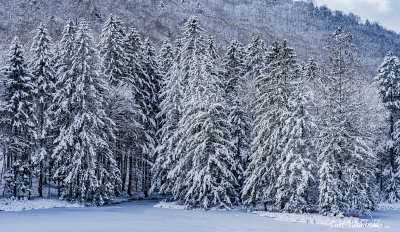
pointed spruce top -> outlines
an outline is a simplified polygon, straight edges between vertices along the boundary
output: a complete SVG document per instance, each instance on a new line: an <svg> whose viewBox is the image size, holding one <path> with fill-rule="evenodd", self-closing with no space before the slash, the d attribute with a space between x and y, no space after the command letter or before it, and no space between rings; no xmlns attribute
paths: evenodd
<svg viewBox="0 0 400 232"><path fill-rule="evenodd" d="M12 41L10 47L10 56L12 56L14 54L18 54L22 53L22 49L20 41L18 36L15 36Z"/></svg>
<svg viewBox="0 0 400 232"><path fill-rule="evenodd" d="M32 48L34 51L35 47L47 46L48 49L50 49L51 43L51 39L49 35L48 36L48 32L43 23L40 23L36 30L36 35L33 40Z"/></svg>
<svg viewBox="0 0 400 232"><path fill-rule="evenodd" d="M116 17L111 14L110 13L109 17L105 23L102 30L102 36L107 33L117 33L123 36L125 33L123 29L122 22Z"/></svg>
<svg viewBox="0 0 400 232"><path fill-rule="evenodd" d="M200 27L198 20L199 19L195 16L191 16L184 26L183 29L185 38L186 37L190 37L195 35L200 34L204 31L204 29Z"/></svg>

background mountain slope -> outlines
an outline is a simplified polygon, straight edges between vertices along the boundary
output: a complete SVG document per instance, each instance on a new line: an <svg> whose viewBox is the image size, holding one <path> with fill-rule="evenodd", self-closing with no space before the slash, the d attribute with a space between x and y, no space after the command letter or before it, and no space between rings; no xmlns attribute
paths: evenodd
<svg viewBox="0 0 400 232"><path fill-rule="evenodd" d="M290 45L295 48L298 55L302 60L313 56L320 60L323 51L323 47L328 34L333 32L341 24L346 32L350 32L354 35L362 70L368 75L374 75L375 71L381 62L384 55L391 50L397 53L400 46L400 35L384 28L375 23L368 22L363 23L358 16L351 14L347 15L338 11L332 11L326 7L316 7L312 2L301 2L288 0L127 0L14 0L0 0L0 52L5 53L12 38L17 35L29 46L36 27L40 22L44 22L51 33L54 39L58 39L66 20L70 18L76 20L84 18L89 22L95 33L99 33L103 24L110 13L117 15L127 26L134 26L145 36L151 38L158 47L162 40L169 39L173 40L179 35L182 25L190 15L197 15L210 36L214 37L220 50L225 49L230 39L237 39L246 44L252 36L259 35L270 44L275 39L287 39ZM4 60L3 54L0 62Z"/></svg>

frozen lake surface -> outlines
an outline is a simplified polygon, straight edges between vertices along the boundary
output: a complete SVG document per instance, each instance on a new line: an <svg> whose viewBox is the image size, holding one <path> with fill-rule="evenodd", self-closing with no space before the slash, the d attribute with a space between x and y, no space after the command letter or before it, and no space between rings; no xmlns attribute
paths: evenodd
<svg viewBox="0 0 400 232"><path fill-rule="evenodd" d="M263 231L278 232L282 232L303 231L308 232L339 231L400 231L400 211L396 210L385 210L374 212L374 218L379 219L384 226L389 228L362 228L358 229L352 228L331 228L325 225L319 225L278 221L272 218L262 217L242 210L224 211L214 211L190 210L159 208L153 207L160 201L152 200L127 202L116 205L97 207L59 208L13 212L0 212L0 232L97 232L204 232L229 232L239 231L241 232L250 231L259 232Z"/></svg>

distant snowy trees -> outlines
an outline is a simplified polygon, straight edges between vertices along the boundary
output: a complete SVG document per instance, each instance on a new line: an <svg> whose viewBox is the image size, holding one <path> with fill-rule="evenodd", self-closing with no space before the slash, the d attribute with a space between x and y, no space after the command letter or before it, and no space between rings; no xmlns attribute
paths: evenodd
<svg viewBox="0 0 400 232"><path fill-rule="evenodd" d="M166 40L157 54L149 38L142 40L137 30L131 27L127 30L117 17L111 15L104 24L97 47L86 23L67 22L60 41L53 43L44 26L39 26L26 62L18 38L12 42L6 66L1 69L3 87L1 111L2 139L5 172L2 179L4 195L19 197L41 196L55 194L64 199L75 199L97 205L108 203L116 196L142 196L162 194L177 200L191 208L196 207L207 209L215 207L229 209L235 204L243 203L247 207L264 206L266 210L301 213L317 211L325 215L359 215L373 209L378 199L377 175L382 186L381 199L393 202L399 199L399 140L399 61L391 52L387 55L372 85L357 73L357 60L352 43L352 35L343 33L341 28L329 36L324 61L318 64L314 58L302 63L287 40L274 41L268 49L261 37L253 37L246 47L237 40L233 40L222 55L217 51L214 40L206 34L196 17L192 17L185 23L181 36L172 44Z"/></svg>

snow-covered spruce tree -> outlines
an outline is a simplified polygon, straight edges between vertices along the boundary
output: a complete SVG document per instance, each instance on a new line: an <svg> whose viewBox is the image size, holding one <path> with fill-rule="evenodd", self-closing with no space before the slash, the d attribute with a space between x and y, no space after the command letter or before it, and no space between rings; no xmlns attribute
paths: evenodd
<svg viewBox="0 0 400 232"><path fill-rule="evenodd" d="M181 71L178 77L186 84L184 89L183 108L182 117L179 122L177 131L174 136L179 139L176 149L177 164L168 173L168 182L173 183L172 190L173 197L180 200L190 207L201 207L207 209L214 207L230 208L232 200L236 198L236 193L234 188L235 178L230 169L235 165L231 152L231 144L229 140L229 122L225 110L222 98L222 91L220 87L219 78L215 68L214 60L209 54L203 35L203 29L199 26L197 18L191 17L185 25L182 39L181 60Z"/></svg>
<svg viewBox="0 0 400 232"><path fill-rule="evenodd" d="M133 143L134 147L128 161L128 170L127 191L128 195L131 195L133 190L136 192L144 191L143 185L144 181L144 167L147 160L142 158L148 153L148 144L149 139L153 139L152 135L148 133L144 125L149 122L147 113L149 108L148 105L150 93L147 90L147 75L143 67L143 44L139 35L135 28L130 28L124 39L125 43L124 47L127 58L127 70L129 78L131 92L134 96L135 102L138 106L135 110L137 117L137 121L139 124L138 130L136 132L137 137Z"/></svg>
<svg viewBox="0 0 400 232"><path fill-rule="evenodd" d="M149 116L148 114L149 119L153 121L150 126L149 129L154 131L153 135L157 129L158 124L157 124L155 115L159 112L159 95L161 87L162 79L162 74L159 70L159 66L158 64L155 50L152 45L149 38L146 38L143 45L142 58L142 67L147 77L143 80L147 82L145 85L148 96L148 110Z"/></svg>
<svg viewBox="0 0 400 232"><path fill-rule="evenodd" d="M235 168L235 161L231 152L233 149L229 139L230 126L221 94L222 90L218 88L217 77L212 72L213 64L209 63L203 72L205 84L203 93L198 93L199 99L195 100L198 104L199 111L191 117L186 125L188 136L184 136L185 141L188 145L186 154L183 161L192 165L191 169L187 170L187 175L185 179L186 188L184 191L185 195L184 200L185 204L195 207L199 206L203 208L208 209L213 206L229 209L233 200L237 201L238 197L234 187L237 183L234 175L231 170Z"/></svg>
<svg viewBox="0 0 400 232"><path fill-rule="evenodd" d="M222 98L218 102L224 107L230 127L229 131L228 140L232 143L226 145L226 148L234 160L234 165L229 167L236 180L232 182L237 192L231 195L232 203L236 204L240 203L240 198L239 194L241 190L244 180L244 172L250 152L250 125L249 127L250 120L242 109L244 108L244 102L240 100L240 96L245 96L244 88L247 87L242 75L236 83L236 81L232 79L230 84L235 86L230 92L228 89L229 95L227 95L226 88L226 79L224 76L224 70L219 66L220 60L219 53L217 49L213 38L209 37L207 45L207 49L208 55L214 65L214 70L212 74L214 81L211 83L219 85L216 90L221 91ZM242 45L238 42L238 46L236 52L238 52L239 56L244 55ZM235 97L229 98L235 91L238 95ZM233 101L236 101L236 105L232 106Z"/></svg>
<svg viewBox="0 0 400 232"><path fill-rule="evenodd" d="M367 120L361 120L365 119L365 115L369 115L373 118L373 114L365 109L370 109L365 100L355 94L352 99L356 104L356 111L351 119L351 123L355 129L353 129L352 141L353 145L351 152L346 158L346 162L344 166L344 175L345 180L344 193L344 201L346 202L345 215L350 215L355 216L362 215L375 208L378 198L376 180L377 164L378 159L376 155L376 150L373 149L376 131L372 128L367 128L377 123L375 122L369 125ZM361 84L355 88L354 87L353 93L364 91L360 88L366 88ZM356 78L356 83L361 83L361 78Z"/></svg>
<svg viewBox="0 0 400 232"><path fill-rule="evenodd" d="M47 147L48 157L51 162L47 178L57 185L57 196L60 197L61 195L61 179L54 176L60 163L56 161L52 155L54 148L54 139L58 136L58 132L57 127L55 124L56 121L54 117L56 108L54 104L57 91L57 72L62 59L61 54L61 41L54 42L51 49L52 59L50 60L54 73L52 81L52 87L51 100L48 105L48 111L47 116L48 116L47 137ZM51 185L48 185L48 195L51 195Z"/></svg>
<svg viewBox="0 0 400 232"><path fill-rule="evenodd" d="M378 71L379 74L375 77L375 83L378 87L383 102L390 113L390 117L388 118L389 132L386 144L386 150L384 156L381 157L380 164L383 176L382 184L383 200L391 202L397 202L400 198L400 175L396 176L396 172L399 172L399 163L400 165L399 156L399 132L398 121L400 118L400 60L390 51L385 57Z"/></svg>
<svg viewBox="0 0 400 232"><path fill-rule="evenodd" d="M54 136L52 136L53 146L57 145L54 141L60 134L63 131L70 127L72 120L72 116L71 112L73 108L71 96L75 88L75 75L69 71L72 69L72 59L75 52L75 41L76 27L71 19L69 20L63 30L62 37L59 43L58 52L56 59L57 62L55 67L56 71L56 91L53 97L53 101L50 107L51 117L51 126ZM55 172L53 178L57 180L58 188L58 196L64 195L72 198L72 188L70 187L67 189L63 181L69 173L67 168L72 162L72 150L69 149L74 145L70 143L68 147L65 143L65 150L54 154L54 147L53 150L52 157L55 163Z"/></svg>
<svg viewBox="0 0 400 232"><path fill-rule="evenodd" d="M198 23L197 18L191 17L186 23L183 28L182 38L178 41L181 47L177 52L177 64L173 66L171 73L174 77L170 76L180 82L179 85L183 87L181 91L182 97L181 102L178 102L177 108L181 106L181 110L179 120L177 124L177 128L172 128L176 132L169 132L171 136L170 141L176 144L171 152L172 157L174 161L173 162L167 176L166 182L170 184L169 190L175 199L183 199L186 194L182 191L188 186L185 186L186 170L190 169L192 165L189 162L188 167L185 166L184 157L186 153L187 145L182 138L186 132L186 128L184 126L183 115L193 114L196 109L192 109L194 95L189 92L190 88L189 83L190 79L197 80L193 77L200 73L201 60L205 56L206 46L203 35L204 31ZM186 116L185 120L187 120L191 117ZM179 147L178 144L182 144Z"/></svg>
<svg viewBox="0 0 400 232"><path fill-rule="evenodd" d="M226 95L229 101L233 101L233 97L231 94L236 88L240 84L240 80L245 72L245 55L243 50L243 46L240 42L236 40L232 40L223 59L222 64L224 80L225 83L223 85L225 88Z"/></svg>
<svg viewBox="0 0 400 232"><path fill-rule="evenodd" d="M235 170L235 175L241 187L244 180L244 171L247 165L247 162L251 152L251 115L246 106L247 102L244 97L247 93L246 91L247 81L245 78L245 56L242 44L235 40L233 40L230 45L223 59L222 69L224 82L223 84L225 99L227 103L228 110L227 111L231 125L231 139L234 146L235 161L237 164Z"/></svg>
<svg viewBox="0 0 400 232"><path fill-rule="evenodd" d="M183 89L181 77L180 54L181 44L179 39L176 44L175 53L176 55L169 70L166 74L163 80L162 88L160 92L160 111L157 117L161 123L161 127L157 133L160 141L156 149L156 160L152 168L152 186L151 191L157 191L163 194L170 193L172 184L167 177L168 173L175 166L177 159L175 153L175 148L178 140L178 136L174 136L177 131L179 121L181 117L182 111ZM162 53L159 59L162 59ZM161 60L159 63L163 63Z"/></svg>
<svg viewBox="0 0 400 232"><path fill-rule="evenodd" d="M141 59L142 60L141 65L143 73L138 75L141 82L141 87L139 90L144 99L139 103L145 103L141 105L145 118L143 125L146 135L143 139L143 149L141 154L142 164L142 191L146 197L151 186L151 166L155 160L154 154L158 141L156 134L159 128L159 122L156 115L159 113L159 94L161 86L161 75L158 69L155 51L150 42L148 37L144 42L142 50Z"/></svg>
<svg viewBox="0 0 400 232"><path fill-rule="evenodd" d="M100 36L100 41L98 47L102 62L101 72L107 80L110 86L117 86L123 83L127 83L129 80L125 71L124 68L125 67L127 58L125 54L124 47L124 38L125 34L123 30L122 24L117 18L112 15L111 14L103 27L102 32Z"/></svg>
<svg viewBox="0 0 400 232"><path fill-rule="evenodd" d="M36 129L37 131L37 139L35 147L35 153L32 158L36 170L35 171L38 175L38 191L39 197L43 197L43 185L45 181L46 172L50 178L51 168L51 156L49 135L51 128L50 119L50 106L55 88L54 84L55 74L53 63L52 42L47 30L42 23L37 27L37 33L33 40L30 52L29 66L35 86L34 95L35 110L37 121ZM47 183L50 185L51 179L47 179Z"/></svg>
<svg viewBox="0 0 400 232"><path fill-rule="evenodd" d="M148 89L147 91L149 95L148 97L149 101L149 115L152 120L155 120L154 114L158 113L159 95L162 80L162 76L158 68L158 64L155 50L152 45L149 38L146 38L143 45L142 58L142 67L147 77L146 82L147 80L146 86ZM157 125L153 122L154 126Z"/></svg>
<svg viewBox="0 0 400 232"><path fill-rule="evenodd" d="M311 209L312 203L310 200L312 192L311 186L315 179L313 171L315 164L313 161L315 155L313 147L313 134L315 131L314 118L309 112L311 92L301 74L300 68L295 58L296 56L292 48L287 47L285 40L281 49L281 58L280 77L286 79L288 87L286 87L290 92L287 102L288 112L287 118L283 126L281 141L282 151L278 161L280 167L279 174L276 185L277 189L276 199L275 203L282 211L304 213Z"/></svg>
<svg viewBox="0 0 400 232"><path fill-rule="evenodd" d="M269 204L274 204L277 189L276 182L279 175L280 164L278 161L282 155L282 151L283 129L289 114L288 109L288 98L291 90L289 84L291 76L284 67L282 60L282 46L275 40L267 55L265 67L261 74L257 79L256 87L258 95L254 104L254 126L253 124L254 139L252 143L252 154L250 157L250 162L245 173L245 181L242 193L242 199L244 204L248 206L263 203L265 207Z"/></svg>
<svg viewBox="0 0 400 232"><path fill-rule="evenodd" d="M358 84L353 98L358 107L353 120L353 124L358 132L362 137L362 141L359 141L360 144L358 150L362 153L364 148L369 153L365 153L361 162L365 165L361 169L362 175L369 177L360 180L366 184L361 187L367 194L366 199L360 202L355 201L353 208L358 208L359 211L364 211L363 207L369 209L373 209L379 197L379 191L377 183L378 178L371 178L376 175L379 160L377 154L384 152L385 150L383 145L388 131L387 119L389 118L389 113L381 99L381 96L378 89L375 84L371 84L370 80L358 77L355 82ZM349 181L360 181L355 178ZM352 168L353 163L350 164L349 168ZM350 188L346 188L347 191ZM350 191L349 194L353 194Z"/></svg>
<svg viewBox="0 0 400 232"><path fill-rule="evenodd" d="M67 177L64 180L66 187L65 195L70 191L75 198L79 198L83 201L101 205L112 199L115 194L119 189L121 184L120 173L118 169L109 143L114 141L114 137L113 130L115 125L113 121L107 117L104 108L103 93L106 92L106 85L98 73L98 68L99 60L86 22L80 22L76 36L76 45L69 72L73 78L71 90L68 85L63 87L71 91L59 102L64 105L70 104L71 107L69 112L71 121L67 126L61 128L59 136L55 139L56 147L54 151L55 156L71 155L71 161L66 168Z"/></svg>
<svg viewBox="0 0 400 232"><path fill-rule="evenodd" d="M318 133L320 126L320 116L321 117L319 108L321 107L323 99L323 86L321 81L322 75L319 65L315 62L314 58L311 58L302 66L301 81L302 84L300 86L304 88L304 92L307 103L305 107L308 115L314 123L311 129L307 132L314 135L310 142L308 150L314 154L309 157L312 163L317 164L317 158L318 143L319 141L315 135ZM310 184L310 189L308 197L309 199L309 203L313 205L317 205L319 196L318 189L318 168L314 164L312 170L312 176L317 177Z"/></svg>
<svg viewBox="0 0 400 232"><path fill-rule="evenodd" d="M167 40L165 41L164 41L157 57L157 61L158 61L160 75L162 75L163 79L165 79L169 71L173 65L174 61L174 52L173 47Z"/></svg>
<svg viewBox="0 0 400 232"><path fill-rule="evenodd" d="M328 62L325 66L323 82L325 86L324 93L324 105L322 108L321 116L322 121L319 146L321 147L318 154L319 178L319 201L320 213L327 215L342 215L344 212L344 184L343 170L345 153L349 154L351 145L349 132L347 126L348 117L345 104L347 104L349 84L353 73L349 73L346 69L353 65L352 55L344 57L343 49L350 49L343 46L353 46L350 43L352 35L343 35L340 27L336 32L331 35L327 49L329 53ZM339 46L334 42L339 41Z"/></svg>
<svg viewBox="0 0 400 232"><path fill-rule="evenodd" d="M245 51L246 55L247 55L245 59L246 67L246 75L248 79L251 79L255 81L256 78L261 74L264 63L264 58L263 58L267 49L266 49L264 41L257 36L256 36L252 38L250 43L246 46Z"/></svg>
<svg viewBox="0 0 400 232"><path fill-rule="evenodd" d="M381 102L377 98L377 93L367 80L361 77L355 76L350 91L352 94L351 99L354 105L349 111L354 114L351 118L353 148L347 159L344 175L346 183L344 192L345 201L348 202L345 214L350 215L361 215L366 213L370 210L374 209L378 200L378 190L376 180L377 167L378 161L376 145L376 141L380 139L382 135L380 132L384 127L384 120L387 118ZM369 104L376 103L373 107Z"/></svg>
<svg viewBox="0 0 400 232"><path fill-rule="evenodd" d="M320 135L321 140L318 158L319 172L319 202L320 212L325 215L356 215L364 213L366 209L374 207L375 200L370 192L374 190L374 186L375 172L374 168L376 160L368 142L368 135L364 135L358 126L359 122L357 119L362 108L355 93L359 92L359 82L355 72L355 61L353 55L352 34L343 34L340 26L337 31L330 36L327 48L328 59L325 65L325 76L323 80L325 86L324 103L322 115L323 123Z"/></svg>
<svg viewBox="0 0 400 232"><path fill-rule="evenodd" d="M126 53L125 44L125 32L123 31L122 24L118 19L111 15L103 27L98 46L101 58L101 74L104 80L108 85L108 90L105 94L106 102L106 113L116 124L116 142L112 148L119 168L121 172L122 186L122 191L126 190L127 186L126 182L130 180L131 170L131 165L135 149L137 145L136 141L138 130L141 130L141 126L138 120L138 105L134 95L135 91L132 87L133 81L136 75L132 76L129 69L130 56ZM131 195L130 187L127 192Z"/></svg>
<svg viewBox="0 0 400 232"><path fill-rule="evenodd" d="M32 167L31 162L34 144L36 137L36 131L35 127L37 124L36 116L34 112L35 105L33 100L33 96L35 87L32 78L25 61L22 47L17 37L11 43L10 49L6 65L2 70L2 74L4 86L4 91L2 95L1 121L2 129L1 128L4 146L3 155L4 153L5 171L4 179L5 185L5 194L17 197L30 197L31 193L31 181Z"/></svg>
<svg viewBox="0 0 400 232"><path fill-rule="evenodd" d="M246 95L243 96L245 102L247 102L246 110L249 112L252 112L253 104L256 99L257 93L256 84L256 80L261 73L263 69L264 65L264 58L267 50L264 41L257 36L252 38L250 43L244 49L246 57L245 58L245 79L247 84L245 89Z"/></svg>

